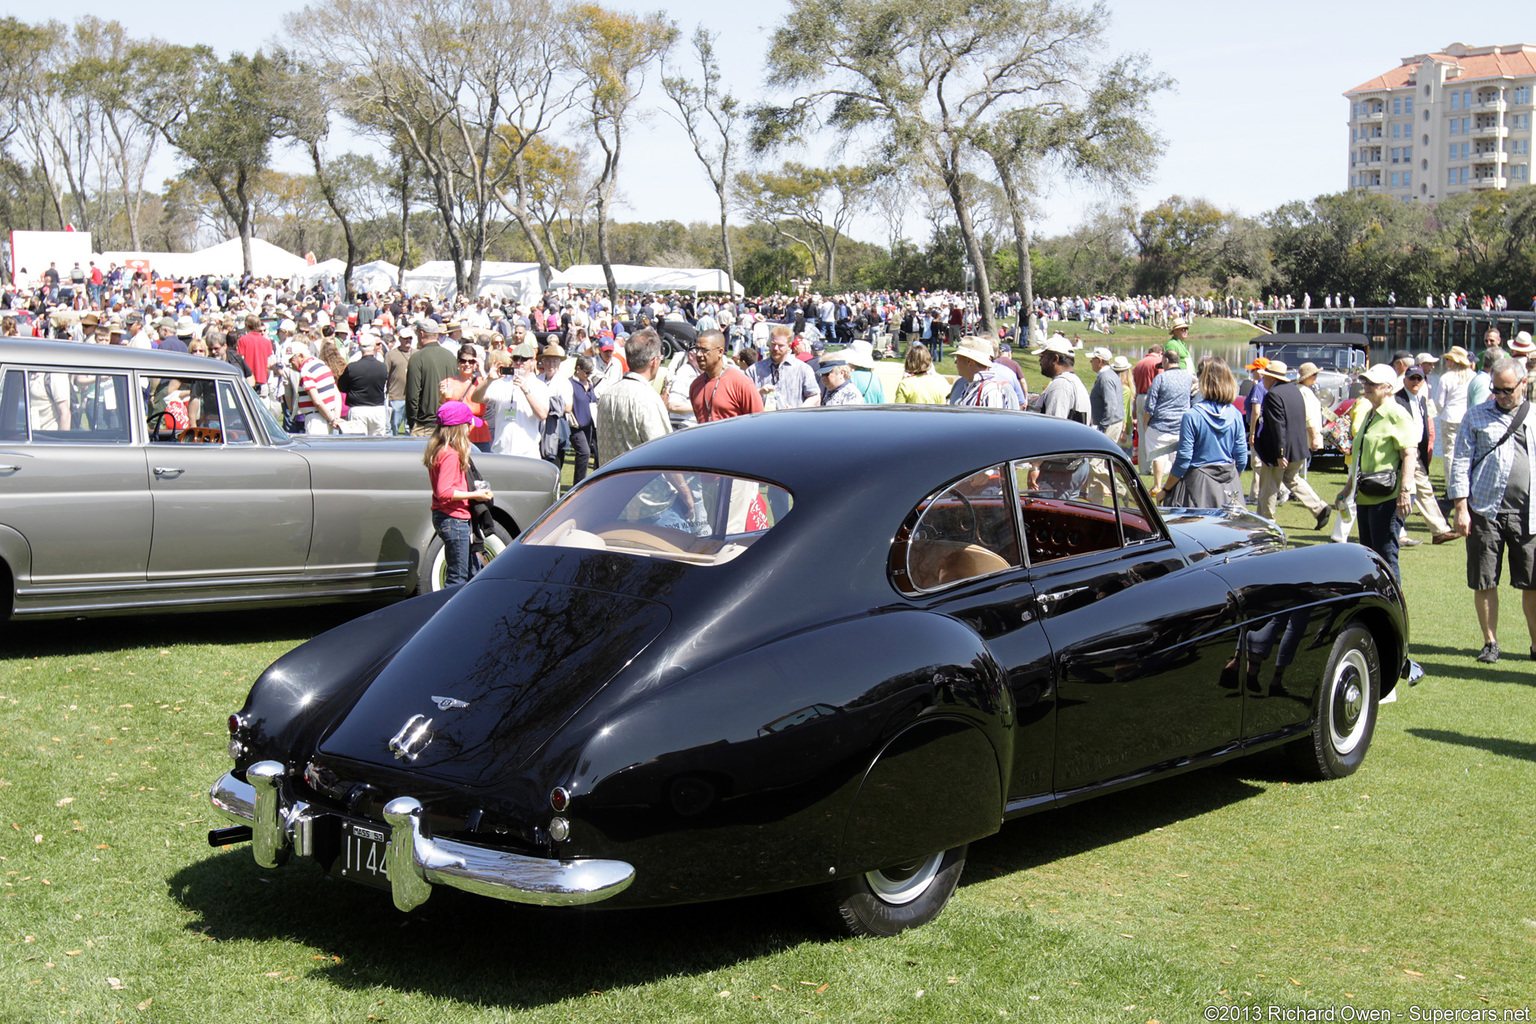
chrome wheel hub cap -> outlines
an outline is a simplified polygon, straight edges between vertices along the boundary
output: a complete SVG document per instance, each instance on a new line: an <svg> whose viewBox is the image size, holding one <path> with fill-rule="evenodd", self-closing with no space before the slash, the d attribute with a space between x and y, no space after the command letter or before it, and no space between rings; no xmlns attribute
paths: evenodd
<svg viewBox="0 0 1536 1024"><path fill-rule="evenodd" d="M904 905L917 899L929 888L938 874L944 854L938 853L923 859L866 873L866 881L875 895L884 902L894 905Z"/></svg>

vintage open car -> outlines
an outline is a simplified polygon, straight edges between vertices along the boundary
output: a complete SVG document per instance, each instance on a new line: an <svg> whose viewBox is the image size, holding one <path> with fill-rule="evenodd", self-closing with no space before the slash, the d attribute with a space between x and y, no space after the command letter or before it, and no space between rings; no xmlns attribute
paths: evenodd
<svg viewBox="0 0 1536 1024"><path fill-rule="evenodd" d="M251 839L259 865L310 858L335 875L385 889L407 911L444 885L514 902L639 907L802 889L829 920L855 933L891 934L934 917L954 890L970 842L996 832L1004 820L1279 745L1307 777L1344 777L1366 756L1381 701L1407 672L1407 617L1401 592L1376 554L1354 544L1288 549L1274 524L1231 510L1160 515L1117 446L1089 428L1029 413L925 407L856 407L779 412L716 422L641 446L576 487L465 587L391 606L323 634L272 664L228 723L233 768L211 787L212 806L231 823L209 834L214 846Z"/></svg>

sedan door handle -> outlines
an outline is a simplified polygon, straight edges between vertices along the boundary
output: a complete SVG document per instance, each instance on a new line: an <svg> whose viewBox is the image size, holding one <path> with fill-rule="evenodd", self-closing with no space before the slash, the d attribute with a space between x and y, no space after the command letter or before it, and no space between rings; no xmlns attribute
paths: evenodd
<svg viewBox="0 0 1536 1024"><path fill-rule="evenodd" d="M21 467L18 465L0 465L0 472L17 472Z"/></svg>
<svg viewBox="0 0 1536 1024"><path fill-rule="evenodd" d="M1036 601L1046 613L1058 603L1065 599L1087 591L1088 586L1080 586L1053 591L1038 595Z"/></svg>
<svg viewBox="0 0 1536 1024"><path fill-rule="evenodd" d="M186 471L183 468L171 467L160 467L156 466L153 471L156 477L177 477Z"/></svg>

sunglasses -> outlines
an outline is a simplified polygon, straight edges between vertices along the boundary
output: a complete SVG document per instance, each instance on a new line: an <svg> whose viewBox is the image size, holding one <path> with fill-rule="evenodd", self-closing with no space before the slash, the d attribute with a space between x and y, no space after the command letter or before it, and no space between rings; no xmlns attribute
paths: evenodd
<svg viewBox="0 0 1536 1024"><path fill-rule="evenodd" d="M468 358L464 359L458 359L458 365L473 365L477 363L477 360L473 358Z"/></svg>
<svg viewBox="0 0 1536 1024"><path fill-rule="evenodd" d="M1511 395L1521 390L1523 386L1517 386L1506 388L1495 387L1491 389L1492 393L1496 395L1506 396Z"/></svg>

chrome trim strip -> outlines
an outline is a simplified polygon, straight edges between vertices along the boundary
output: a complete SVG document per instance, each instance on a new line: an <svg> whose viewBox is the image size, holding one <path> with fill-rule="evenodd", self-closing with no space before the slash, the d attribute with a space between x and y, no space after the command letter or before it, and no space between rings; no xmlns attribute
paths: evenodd
<svg viewBox="0 0 1536 1024"><path fill-rule="evenodd" d="M245 586L283 586L295 584L328 584L367 581L408 575L412 568L407 564L402 563L395 567L372 567L355 571L307 574L300 568L278 574L227 575L198 577L185 574L142 577L119 573L119 581L99 580L89 582L56 584L48 582L48 578L33 578L27 586L18 588L18 595L39 596L81 594L108 594L116 592L135 592L150 589L168 592L188 591L204 587Z"/></svg>
<svg viewBox="0 0 1536 1024"><path fill-rule="evenodd" d="M46 603L20 606L22 596L39 597L37 590L18 591L18 605L13 611L13 618L34 617L55 617L96 612L133 610L143 612L159 609L176 609L190 606L247 605L281 601L285 602L382 597L406 593L407 587L404 582L383 585L358 587L300 588L277 590L248 590L235 593L214 593L191 590L180 596L156 599L145 599L135 595L125 594L107 602L62 604ZM44 591L40 596L53 597L56 592Z"/></svg>
<svg viewBox="0 0 1536 1024"><path fill-rule="evenodd" d="M434 884L446 885L480 895L520 903L567 906L592 904L611 897L627 889L634 879L635 869L624 861L593 859L559 860L531 857L454 841L427 839L421 832L422 805L410 796L390 800L383 813L393 832L386 859L396 907L406 912L426 901Z"/></svg>

